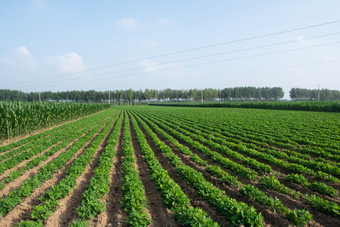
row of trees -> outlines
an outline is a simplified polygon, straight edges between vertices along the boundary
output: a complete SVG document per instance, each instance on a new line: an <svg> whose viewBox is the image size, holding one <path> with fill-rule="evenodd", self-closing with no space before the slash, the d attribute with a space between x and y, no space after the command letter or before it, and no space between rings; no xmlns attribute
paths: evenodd
<svg viewBox="0 0 340 227"><path fill-rule="evenodd" d="M16 90L0 90L0 101L18 101L16 100L25 101L65 101L88 102L106 102L110 101L115 104L130 103L157 102L161 101L184 102L215 101L246 100L246 101L255 100L277 100L283 98L284 93L281 87L274 87L273 88L267 87L260 88L252 87L234 87L236 88L215 89L211 88L201 89L177 90L169 89L158 90L154 89L136 90L137 91L131 89L125 90L101 91L90 90L88 91L73 91L53 92L49 91L45 92L31 92L27 93Z"/></svg>
<svg viewBox="0 0 340 227"><path fill-rule="evenodd" d="M53 92L49 91L45 92L31 92L27 93L16 90L0 90L0 101L55 101L96 102L110 102L114 104L127 104L151 102L162 102L166 101L173 102L192 102L211 101L272 101L282 99L284 95L283 89L279 87L235 87L233 88L215 89L211 88L201 89L177 90L169 89L158 90L154 89L136 90L129 89L127 90L100 91L91 90L87 91L73 91ZM340 100L340 91L324 89L320 90L313 90L297 88L292 88L290 91L290 98L293 100Z"/></svg>
<svg viewBox="0 0 340 227"><path fill-rule="evenodd" d="M292 88L290 91L290 98L293 100L319 100L323 101L334 100L340 100L340 91L338 90L320 89L322 90L314 89L308 89L296 88Z"/></svg>

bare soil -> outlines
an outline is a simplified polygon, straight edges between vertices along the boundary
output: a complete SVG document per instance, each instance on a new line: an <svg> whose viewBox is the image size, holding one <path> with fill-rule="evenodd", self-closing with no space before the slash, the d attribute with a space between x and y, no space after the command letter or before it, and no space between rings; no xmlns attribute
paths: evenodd
<svg viewBox="0 0 340 227"><path fill-rule="evenodd" d="M144 155L141 152L140 148L138 144L134 130L130 123L130 128L132 141L135 152L137 162L140 176L141 179L145 188L146 197L148 202L147 207L150 213L152 225L150 226L160 226L164 225L169 226L180 226L173 217L171 210L167 209L163 202L159 191L158 191L154 181L151 178L148 166L144 159Z"/></svg>
<svg viewBox="0 0 340 227"><path fill-rule="evenodd" d="M236 188L230 187L221 182L216 178L208 173L205 169L205 167L199 166L192 161L191 161L190 157L185 155L179 151L176 147L159 134L157 131L153 130L154 134L155 132L161 141L162 140L165 143L182 159L183 163L189 166L202 173L206 180L212 183L221 190L225 191L228 196L237 200L247 203L247 204L255 207L264 217L264 221L268 224L274 226L287 226L291 225L284 217L276 214L260 204L254 201L249 200L249 198L245 196L241 193ZM313 215L317 222L313 222L308 225L312 226L340 226L340 221L337 219L324 214L315 210L307 205L303 203L299 200L296 200L287 195L274 191L270 190L262 189L266 194L268 196L276 197L280 199L283 204L287 207L291 209L304 209L309 211ZM201 159L208 161L209 164L219 164L201 154ZM251 181L247 180L241 183L251 184L257 187L261 188L260 185L257 185L256 181ZM314 193L310 189L306 189L301 186L304 189L300 192L312 194ZM198 152L187 144L182 145L188 146L190 150L199 155L200 152ZM335 202L338 202L338 198L332 198L328 197L327 199L332 200ZM298 191L300 190L293 187L295 184L288 183L291 187ZM223 165L219 167L223 169ZM318 195L322 197L326 196Z"/></svg>
<svg viewBox="0 0 340 227"><path fill-rule="evenodd" d="M39 188L35 189L29 197L25 198L22 202L6 215L0 219L0 226L13 226L17 224L22 220L28 220L32 211L33 211L34 207L41 204L40 198L48 189L57 184L60 180L64 178L66 174L66 171L75 159L76 159L88 148L92 141L96 138L99 133L105 126L96 133L94 135L78 152L68 161L66 163L63 168L60 169L57 173L53 175L53 177L42 184Z"/></svg>
<svg viewBox="0 0 340 227"><path fill-rule="evenodd" d="M122 173L122 155L123 133L123 128L122 126L118 142L115 149L116 151L116 156L113 161L114 163L112 170L110 174L110 182L109 193L106 194L102 200L102 201L106 203L105 211L92 220L90 222L91 226L106 226L110 227L119 226L129 226L124 221L126 218L126 214L123 210L121 204L123 196L121 185Z"/></svg>
<svg viewBox="0 0 340 227"><path fill-rule="evenodd" d="M191 201L192 206L201 208L204 211L217 223L222 226L228 226L230 225L229 221L205 200L204 201L203 197L197 194L195 189L188 184L185 179L180 176L170 162L166 157L165 154L160 151L151 139L144 130L140 124L139 127L144 133L148 143L154 152L158 160L162 166L168 173L171 178L180 186L184 193L188 196Z"/></svg>

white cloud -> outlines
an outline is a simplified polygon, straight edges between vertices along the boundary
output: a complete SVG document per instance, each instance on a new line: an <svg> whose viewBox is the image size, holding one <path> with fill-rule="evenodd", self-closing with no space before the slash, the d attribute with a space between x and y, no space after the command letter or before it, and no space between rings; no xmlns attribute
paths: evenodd
<svg viewBox="0 0 340 227"><path fill-rule="evenodd" d="M32 0L33 4L38 8L41 10L46 11L47 9L45 2L42 0Z"/></svg>
<svg viewBox="0 0 340 227"><path fill-rule="evenodd" d="M25 46L21 46L23 47L18 47L15 49L18 54L21 54L26 56L30 56L30 54L28 50Z"/></svg>
<svg viewBox="0 0 340 227"><path fill-rule="evenodd" d="M129 28L133 28L137 26L138 22L138 21L133 18L123 18L121 19L115 23L119 26Z"/></svg>
<svg viewBox="0 0 340 227"><path fill-rule="evenodd" d="M27 47L23 46L22 46L11 50L9 53L7 53L5 57L1 58L1 62L5 64L10 66L21 67L27 67L32 68L36 66L36 64L35 60L28 50Z"/></svg>
<svg viewBox="0 0 340 227"><path fill-rule="evenodd" d="M46 59L46 63L64 73L70 73L82 71L86 69L86 67L81 56L76 53L72 52L70 52L65 54L56 56L49 57Z"/></svg>

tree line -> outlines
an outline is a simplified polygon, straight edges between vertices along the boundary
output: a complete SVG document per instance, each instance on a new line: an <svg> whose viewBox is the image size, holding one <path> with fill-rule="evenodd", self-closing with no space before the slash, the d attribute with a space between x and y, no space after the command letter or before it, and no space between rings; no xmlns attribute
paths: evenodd
<svg viewBox="0 0 340 227"><path fill-rule="evenodd" d="M310 89L296 88L292 88L290 91L290 98L293 100L311 100L330 101L336 101L340 100L340 91L338 90L320 89L322 90L316 89Z"/></svg>
<svg viewBox="0 0 340 227"><path fill-rule="evenodd" d="M16 90L0 89L0 101L37 101L74 102L88 102L92 103L96 102L109 103L109 99L111 104L137 104L153 102L176 102L229 101L276 101L282 99L284 95L283 89L279 87L235 87L233 88L215 89L211 88L199 89L170 89L170 88L159 90L155 89L135 90L130 89L126 90L97 91L93 90L85 91L68 91L54 92L50 91L38 92L25 92ZM318 100L318 95L320 100L340 100L340 91L324 89L320 90L312 90L297 88L292 88L290 92L291 99L296 100Z"/></svg>
<svg viewBox="0 0 340 227"><path fill-rule="evenodd" d="M53 92L49 91L41 92L24 92L16 90L10 90L6 89L0 90L0 101L63 101L88 102L106 102L110 101L115 104L128 104L148 102L159 102L163 101L176 102L189 102L210 101L221 101L242 100L246 101L259 100L278 100L284 97L284 93L281 87L257 87L233 87L235 88L215 89L211 88L199 89L170 89L170 88L159 90L155 89L135 90L130 89L126 90L97 91L93 90L85 91L69 91Z"/></svg>

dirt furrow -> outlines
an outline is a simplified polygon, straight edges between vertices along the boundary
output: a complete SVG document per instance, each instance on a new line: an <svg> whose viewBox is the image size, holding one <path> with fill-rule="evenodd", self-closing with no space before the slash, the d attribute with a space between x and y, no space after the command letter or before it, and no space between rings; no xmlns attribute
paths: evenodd
<svg viewBox="0 0 340 227"><path fill-rule="evenodd" d="M191 161L189 156L186 156L179 152L180 151L175 151L176 154L182 159L183 163L200 172L201 172L206 180L207 181L211 183L216 187L225 192L228 197L235 199L238 201L243 202L249 205L250 206L254 206L258 212L261 212L264 218L265 223L268 224L275 226L289 226L289 222L287 220L280 216L274 213L268 209L266 207L256 203L257 202L252 201L246 196L241 193L237 188L228 186L222 183L215 177L211 175L206 171L204 167L199 166L192 161Z"/></svg>
<svg viewBox="0 0 340 227"><path fill-rule="evenodd" d="M138 168L140 176L144 186L147 199L148 202L147 207L150 213L151 221L151 226L161 226L165 224L165 222L167 226L181 226L174 220L172 212L168 209L166 207L162 200L161 196L154 182L151 178L149 170L147 164L144 160L144 158L136 139L134 131L130 122L130 127L132 142L135 152L135 157L137 161Z"/></svg>
<svg viewBox="0 0 340 227"><path fill-rule="evenodd" d="M204 201L203 197L197 194L194 188L189 185L177 172L170 162L166 157L165 154L160 151L155 144L147 134L140 124L138 125L144 133L148 143L154 152L159 162L165 170L167 170L170 177L180 186L184 193L188 196L191 201L192 206L201 208L204 211L217 223L222 226L229 226L230 222L205 200Z"/></svg>
<svg viewBox="0 0 340 227"><path fill-rule="evenodd" d="M286 226L290 224L285 218L278 215L274 213L265 207L253 201L250 201L249 198L240 193L238 189L230 187L222 183L216 178L206 171L204 167L199 166L190 159L190 157L183 154L162 136L155 132L161 140L171 147L174 152L180 157L185 164L199 171L204 175L205 179L212 183L220 189L227 192L228 196L253 206L262 213L264 217L266 222L271 224L275 226ZM335 222L338 227L339 220L316 211L300 201L292 199L288 196L278 192L269 190L265 190L261 189L266 193L267 196L278 197L284 205L291 209L295 209L296 208L301 209L305 209L312 213L312 214L319 223L313 223L313 226L320 224L326 226L332 226ZM248 181L248 183L260 188L262 188L254 182ZM190 150L192 148L189 146Z"/></svg>
<svg viewBox="0 0 340 227"><path fill-rule="evenodd" d="M340 204L340 197L334 197L334 198L327 195L321 194L308 188L305 186L298 184L292 183L286 180L284 180L284 177L280 176L278 177L277 177L280 181L283 184L287 187L293 190L301 192L303 194L313 194L317 196L334 202ZM309 182L314 182L313 180L309 180Z"/></svg>
<svg viewBox="0 0 340 227"><path fill-rule="evenodd" d="M305 186L293 184L285 180L284 181L282 176L278 177L283 185L284 185L293 190L298 191L304 194L306 193L311 194L313 194L326 199L334 202L339 203L340 199L339 197L335 198L330 197L326 195L319 194L318 192L313 191L306 187ZM239 181L240 181L244 184L251 184L256 185L253 183L257 181L258 180L252 181L243 178L229 170L225 168L220 164L216 162L190 146L189 144L181 142L184 145L188 147L193 153L197 155L201 158L206 161L210 164L219 166L225 171L231 175L239 177ZM259 161L261 162L270 165L273 169L273 170L283 174L285 175L293 172L269 162L265 161ZM327 182L319 179L316 181L325 183L332 186L336 189L339 190L340 188L339 184ZM227 158L239 164L250 168L253 169L253 168L246 165L241 162L228 157L225 154L221 153L225 158ZM315 177L305 176L308 180L309 182L313 182L316 180ZM163 143L165 140L158 132L153 129L151 130L158 135L158 137L163 139ZM220 153L220 152L216 150L209 147L210 149L219 153ZM167 133L173 136L175 136L174 135L164 130ZM174 148L174 146L170 144L171 147ZM255 171L260 172L262 171L255 170ZM264 174L267 175L273 175L271 174ZM244 156L247 157L247 155Z"/></svg>
<svg viewBox="0 0 340 227"><path fill-rule="evenodd" d="M26 172L21 176L13 181L8 183L0 192L0 198L2 198L19 186L21 185L21 183L29 177L33 177L38 171L42 166L46 164L52 160L57 156L53 155L54 158L49 158L47 161L41 162L45 164L42 165L42 164L37 167L33 168L30 170ZM6 172L0 176L2 177L0 181L5 183L5 181L11 171L19 170L20 168L24 167L25 164L33 159L43 155L50 150L55 146L62 142L58 142L58 143L47 149L41 153L34 156L30 159L26 160L22 162L18 165L10 169L5 171ZM58 155L69 148L69 147L66 149L61 149L63 150L56 152L59 154Z"/></svg>
<svg viewBox="0 0 340 227"><path fill-rule="evenodd" d="M245 157L247 158L251 158L257 161L271 166L273 170L286 174L295 173L295 172L272 163L257 157L253 157L245 153L236 150L230 149L233 151L239 153ZM218 150L195 139L190 136L187 137L189 137L193 140L198 142L207 147L211 150L219 153L224 157L229 159L236 163L240 164L246 167L253 169L258 172L262 174L265 174L261 170L255 169L251 166L243 163L242 162L231 157L223 153L222 153ZM304 174L306 178L310 181L315 181L322 182L326 184L334 187L335 189L340 190L340 188L339 184L333 183L319 179ZM284 159L281 160L286 161L289 163L293 163L288 160ZM218 143L218 144L223 145L223 144Z"/></svg>
<svg viewBox="0 0 340 227"><path fill-rule="evenodd" d="M95 133L93 137L80 149L77 152L58 172L54 174L52 178L43 183L40 187L34 190L30 196L26 198L17 206L5 216L0 219L0 226L12 226L18 224L21 220L25 220L29 219L29 217L35 206L39 205L41 203L40 198L48 189L55 185L65 177L66 173L65 171L67 170L74 160L78 158L89 146L103 128L99 132Z"/></svg>
<svg viewBox="0 0 340 227"><path fill-rule="evenodd" d="M107 144L108 139L113 129L116 124L116 121L110 129L108 133L102 141L99 148L97 148L96 152L93 157L91 161L87 166L82 174L78 177L76 181L76 185L71 193L63 199L60 200L58 209L54 212L51 215L45 222L45 226L68 226L76 219L78 215L76 210L81 203L83 197L83 193L87 188L94 174L94 170L98 165L98 161L104 149Z"/></svg>
<svg viewBox="0 0 340 227"><path fill-rule="evenodd" d="M33 148L29 148L25 149L20 152L16 154L13 154L9 157L0 161L0 162L4 162L8 160L13 158L14 157L19 155L26 151L36 148L36 147L40 145L37 145ZM6 153L8 153L7 151Z"/></svg>
<svg viewBox="0 0 340 227"><path fill-rule="evenodd" d="M32 157L32 158L23 161L14 167L5 171L3 174L1 174L0 182L4 182L5 180L8 176L11 171L13 171L17 170L21 168L28 162L44 154L55 146L62 142L61 141L47 149L43 152ZM80 138L86 135L89 131L101 123L97 123L99 124L94 125L85 133L81 136L69 143L65 148L64 148L60 150L65 151L69 149L73 144L75 142ZM54 160L49 157L47 161L44 161L45 164L49 162L48 160ZM55 157L60 156L55 154L50 157ZM77 131L80 131L84 129L84 128L88 126L88 125L84 127L81 129ZM59 151L55 153L61 154L62 152ZM0 198L1 196L2 195L0 191ZM27 178L21 178L22 180ZM39 166L41 167L42 165L40 164ZM37 167L33 168L34 169ZM31 171L30 169L29 171ZM32 176L31 174L30 176Z"/></svg>
<svg viewBox="0 0 340 227"><path fill-rule="evenodd" d="M340 222L339 220L319 212L300 201L294 199L289 196L275 191L263 189L261 186L253 182L247 180L247 181L242 183L251 184L265 192L267 196L277 197L285 206L291 209L304 209L309 211L317 221L317 223L313 223L314 226L319 224L325 226L331 226L335 224L335 226L340 226ZM179 155L186 164L199 171L204 175L204 177L222 190L226 191L230 195L234 195L232 191L228 191L224 188L230 188L222 183L217 179L209 174L204 168L197 165L191 161L189 156L184 155L178 151L175 147L160 135L158 133L158 137L175 151L177 155ZM272 212L261 205L253 202L252 203L248 203L249 200L246 197L240 200L254 206L256 209L261 211L265 218L265 220L269 220L269 223L274 221ZM319 194L312 191L301 186L295 185L288 182L289 187L298 191L311 194ZM277 223L285 225L288 224L286 220L279 216L275 214L279 220L274 222L274 225L277 226ZM337 199L327 197L331 200L335 200ZM213 162L212 160L211 164L218 164ZM188 146L192 151L195 150ZM239 199L236 196L235 199ZM304 191L299 191L302 189ZM325 196L319 195L321 197Z"/></svg>
<svg viewBox="0 0 340 227"><path fill-rule="evenodd" d="M20 185L22 181L26 180L28 177L32 177L38 172L41 167L58 157L61 154L66 151L77 141L82 137L86 135L90 130L89 130L81 136L69 143L66 147L61 149L54 154L50 156L47 160L42 162L37 166L31 169L26 171L23 175L13 181L8 183L0 192L0 198L1 198L5 195L6 195ZM42 153L36 155L30 159L26 160L22 162L16 166L10 169L5 171L5 173L1 175L0 183L1 182L5 182L5 180L9 175L10 171L15 171L21 169L25 164L33 159L43 155L55 146L62 142L61 141L46 150Z"/></svg>
<svg viewBox="0 0 340 227"><path fill-rule="evenodd" d="M34 148L40 145L39 143L37 146L36 144L36 146L32 148L28 148L24 150L19 153L12 156L1 161L1 162L5 162L5 161L10 159L23 153L24 152ZM24 144L20 146L7 151L1 154L0 157L4 154L8 153L8 152L19 148L25 145L28 145L26 144L28 143ZM80 129L79 128L78 132L83 130L84 128L88 127L89 124L86 125ZM52 135L47 135L40 139L45 139L51 136L54 136ZM54 133L54 134L58 133L64 129L61 129ZM54 146L58 145L61 141L56 144L52 146Z"/></svg>
<svg viewBox="0 0 340 227"><path fill-rule="evenodd" d="M121 203L123 195L120 182L122 178L122 154L123 132L123 126L121 129L119 137L118 142L115 148L116 152L116 156L113 161L115 163L111 169L110 176L110 181L109 192L103 197L101 202L106 202L105 211L100 214L92 220L90 222L90 226L107 226L111 227L116 226L129 226L123 221L126 219L126 215L122 208Z"/></svg>
<svg viewBox="0 0 340 227"><path fill-rule="evenodd" d="M22 220L24 220L28 219L35 206L39 205L41 202L39 199L49 188L56 184L65 177L66 173L65 172L74 160L78 158L83 152L86 149L82 148L75 154L73 158L68 161L63 168L62 168L49 180L45 182L38 188L34 190L30 197L25 198L22 202L11 211L4 217L0 220L0 226L12 226L18 223Z"/></svg>
<svg viewBox="0 0 340 227"><path fill-rule="evenodd" d="M204 167L198 165L191 160L189 156L183 154L172 144L157 132L158 131L152 130L155 132L159 139L163 141L167 145L172 148L176 155L180 157L184 164L189 166L197 171L202 173L205 179L216 187L226 192L226 194L228 197L236 199L237 201L241 201L246 203L251 206L254 206L257 210L263 214L266 223L276 226L288 226L289 222L283 218L267 209L263 206L254 202L250 201L247 197L240 193L238 189L234 187L230 187L222 183L215 177L209 174ZM192 149L189 145L188 148Z"/></svg>
<svg viewBox="0 0 340 227"><path fill-rule="evenodd" d="M25 143L20 145L16 147L10 149L2 152L1 154L0 152L0 157L5 154L9 152L20 148L28 144L28 142ZM1 148L1 144L0 146Z"/></svg>
<svg viewBox="0 0 340 227"><path fill-rule="evenodd" d="M266 193L267 196L277 197L285 206L293 210L296 208L299 209L304 209L309 211L313 216L316 221L316 225L318 223L323 226L340 226L340 220L331 216L317 211L301 201L301 198L300 200L296 200L285 194L280 193L276 191L273 191L262 188L260 185L255 185L253 186L257 187Z"/></svg>
<svg viewBox="0 0 340 227"><path fill-rule="evenodd" d="M218 166L230 175L238 177L240 182L241 181L244 185L245 184L252 182L248 180L243 178L239 177L239 175L226 168L222 165L208 157L206 155L192 147L188 144L184 142L180 141L179 141L181 144L189 148L192 153L195 154L205 161L210 165L216 165ZM174 150L175 149L176 149L174 145L170 143L155 130L148 124L149 126L155 134L157 134L158 137L170 147ZM164 132L174 137L175 139L174 135L163 129Z"/></svg>

